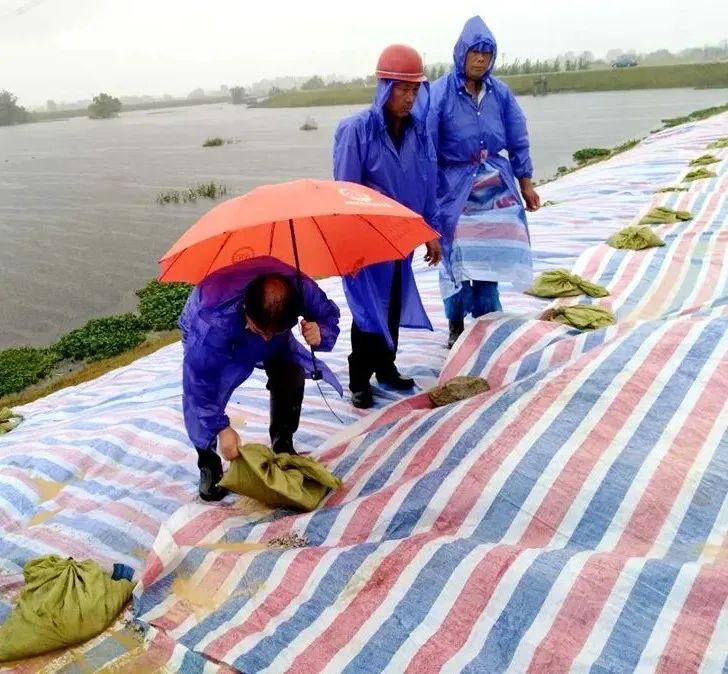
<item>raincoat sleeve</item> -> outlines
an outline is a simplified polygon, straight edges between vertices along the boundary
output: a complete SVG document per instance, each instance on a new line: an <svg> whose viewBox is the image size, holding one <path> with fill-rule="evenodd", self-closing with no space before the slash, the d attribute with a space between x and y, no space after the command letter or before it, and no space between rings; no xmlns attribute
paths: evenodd
<svg viewBox="0 0 728 674"><path fill-rule="evenodd" d="M308 315L306 320L313 320L318 324L321 334L321 344L314 349L317 351L332 351L340 332L339 325L340 312L337 305L327 297L323 290L312 279L306 279L304 286L306 312Z"/></svg>
<svg viewBox="0 0 728 674"><path fill-rule="evenodd" d="M434 160L429 163L426 183L425 187L427 191L426 198L422 215L426 222L439 233L438 207L437 196L437 164ZM435 148L428 134L426 134L425 142L429 143L428 153L431 157L435 158Z"/></svg>
<svg viewBox="0 0 728 674"><path fill-rule="evenodd" d="M185 349L183 368L183 409L185 425L189 436L195 447L206 448L210 445L220 431L230 425L229 419L225 412L226 398L221 379L225 360L220 348L209 344L206 338Z"/></svg>
<svg viewBox="0 0 728 674"><path fill-rule="evenodd" d="M355 124L350 120L343 120L337 129L334 140L333 159L333 167L334 179L362 184L362 167L363 161L360 141Z"/></svg>
<svg viewBox="0 0 728 674"><path fill-rule="evenodd" d="M504 122L506 133L507 149L514 174L516 178L533 177L533 166L531 161L529 140L525 115L510 88L504 85Z"/></svg>

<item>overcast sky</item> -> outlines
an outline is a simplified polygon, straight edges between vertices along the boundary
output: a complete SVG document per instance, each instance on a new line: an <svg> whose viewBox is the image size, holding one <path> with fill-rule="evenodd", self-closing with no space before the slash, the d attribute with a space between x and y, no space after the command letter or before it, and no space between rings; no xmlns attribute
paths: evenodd
<svg viewBox="0 0 728 674"><path fill-rule="evenodd" d="M426 62L450 61L452 48L466 18L480 13L497 36L500 55L508 59L553 57L562 52L589 50L600 57L611 47L644 51L666 48L675 51L688 47L717 43L728 38L728 3L724 0L524 0L518 2L379 0L274 0L0 0L0 87L14 92L24 104L33 106L51 99L68 101L92 96L102 90L118 95L170 93L183 96L196 87L211 89L223 84L245 84L267 77L335 73L352 77L372 73L378 52L390 42L407 42L426 54Z"/></svg>

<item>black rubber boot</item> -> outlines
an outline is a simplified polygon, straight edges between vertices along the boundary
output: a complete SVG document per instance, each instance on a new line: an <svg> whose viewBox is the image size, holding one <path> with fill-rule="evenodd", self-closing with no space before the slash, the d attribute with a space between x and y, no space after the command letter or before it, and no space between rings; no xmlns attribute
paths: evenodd
<svg viewBox="0 0 728 674"><path fill-rule="evenodd" d="M364 350L361 345L368 346L366 340L372 341L369 335L357 330L355 323L352 328L352 342L358 345L360 352L354 352L348 357L349 369L349 388L352 394L352 405L359 409L370 409L373 405L373 396L370 384L371 375L373 370L370 363L371 355L368 351Z"/></svg>
<svg viewBox="0 0 728 674"><path fill-rule="evenodd" d="M407 377L403 377L395 368L393 371L382 373L377 373L376 377L379 383L400 391L404 391L413 388L415 384L414 379Z"/></svg>
<svg viewBox="0 0 728 674"><path fill-rule="evenodd" d="M449 320L449 328L448 349L451 349L464 330L464 320Z"/></svg>
<svg viewBox="0 0 728 674"><path fill-rule="evenodd" d="M373 397L371 388L368 384L366 388L356 391L352 391L352 404L355 408L362 409L370 409L373 405Z"/></svg>
<svg viewBox="0 0 728 674"><path fill-rule="evenodd" d="M223 473L221 460L218 454L212 449L198 449L198 467L200 471L199 490L199 494L201 499L208 502L220 501L229 493L227 489L220 487L218 483L222 479Z"/></svg>

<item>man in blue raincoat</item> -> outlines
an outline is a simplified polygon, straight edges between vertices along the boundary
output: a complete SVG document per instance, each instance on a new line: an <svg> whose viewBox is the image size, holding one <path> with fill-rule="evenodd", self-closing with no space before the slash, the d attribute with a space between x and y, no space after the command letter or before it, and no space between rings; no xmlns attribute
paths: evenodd
<svg viewBox="0 0 728 674"><path fill-rule="evenodd" d="M497 282L508 281L520 290L527 288L531 283L532 259L526 218L521 199L529 211L537 210L541 203L531 181L533 172L525 117L508 85L491 75L497 55L497 41L482 19L476 15L467 21L454 49L454 68L432 85L432 99L428 117L428 126L438 157L438 215L443 253L440 282L447 317L450 321L450 347L464 329L463 319L468 312L475 317L501 309Z"/></svg>
<svg viewBox="0 0 728 674"><path fill-rule="evenodd" d="M426 123L429 95L421 57L413 48L403 45L393 45L384 50L378 61L377 76L379 80L373 105L363 112L343 120L337 128L334 143L334 179L363 184L392 198L420 214L433 227L436 221L436 167L434 150L427 134ZM412 255L404 260L376 264L365 268L352 277L344 277L344 290L353 318L351 337L353 350L349 358L350 387L354 407L371 408L373 401L370 379L375 372L379 382L399 390L407 390L414 386L414 380L401 376L395 363L400 327L432 329L419 295L412 270ZM433 266L440 260L439 242L435 239L427 244L426 260Z"/></svg>
<svg viewBox="0 0 728 674"><path fill-rule="evenodd" d="M313 362L309 351L295 339L291 331L302 314L301 331L307 344L315 350L331 351L339 334L339 310L312 279L302 275L300 282L295 269L272 257L259 257L218 271L201 282L190 295L179 321L183 336L183 413L188 434L197 451L200 474L199 494L204 501L221 500L228 492L217 485L223 474L221 461L216 448L229 460L236 458L241 441L224 410L234 390L251 375L255 367L263 367L268 377L267 387L270 392L270 436L275 453L294 453L293 436L298 427L304 391L304 379L313 372ZM324 364L320 364L324 379L342 393L341 387L334 375Z"/></svg>

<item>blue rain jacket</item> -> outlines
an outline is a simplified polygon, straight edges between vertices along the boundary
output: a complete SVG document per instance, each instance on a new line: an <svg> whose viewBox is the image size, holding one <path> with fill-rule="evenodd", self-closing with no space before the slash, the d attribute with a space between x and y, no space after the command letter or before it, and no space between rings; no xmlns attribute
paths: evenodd
<svg viewBox="0 0 728 674"><path fill-rule="evenodd" d="M455 227L471 191L483 150L487 150L489 163L498 169L506 188L520 200L520 195L515 178L532 177L533 169L529 149L529 141L525 117L512 92L506 84L491 75L497 57L497 44L493 35L481 18L476 16L468 20L454 48L454 68L432 85L428 122L428 128L437 153L438 168L437 189L439 229L445 249L451 241ZM467 52L474 47L494 54L489 69L483 76L485 94L478 106L466 89L465 64ZM503 151L507 151L508 157L503 156Z"/></svg>
<svg viewBox="0 0 728 674"><path fill-rule="evenodd" d="M267 341L246 329L241 310L246 288L251 281L263 274L277 273L291 279L297 289L295 269L274 258L259 257L222 269L202 281L190 295L179 321L183 337L183 413L188 434L195 447L207 448L218 433L230 424L225 408L234 390L251 375L255 367L263 367L264 361L273 358L291 360L301 365L310 378L313 366L309 349L295 339L290 330ZM305 318L319 325L322 341L316 351L331 351L339 334L339 310L313 280L303 275ZM325 364L317 360L324 379L342 395L342 387L333 373Z"/></svg>
<svg viewBox="0 0 728 674"><path fill-rule="evenodd" d="M427 134L426 123L429 100L429 89L426 83L420 87L420 93L411 114L412 124L405 130L398 152L388 132L384 115L384 106L389 98L394 81L380 79L372 106L368 109L341 121L335 133L333 157L335 179L362 184L396 200L424 217L425 221L436 229L436 160L433 146ZM344 277L343 282L346 298L355 321L362 331L383 335L392 349L393 344L387 323L390 295L395 267L393 261L367 266L354 276ZM421 301L412 270L412 254L401 265L402 285L400 326L433 330Z"/></svg>

